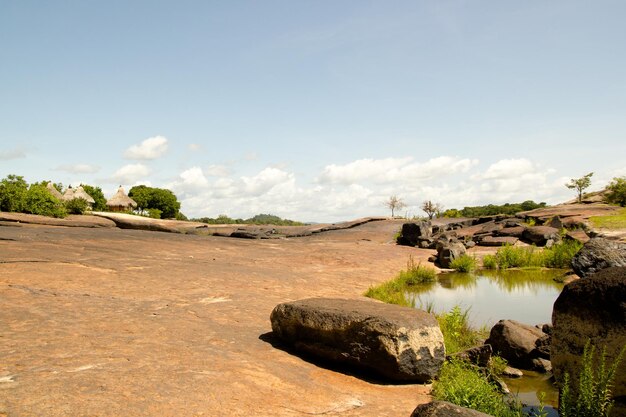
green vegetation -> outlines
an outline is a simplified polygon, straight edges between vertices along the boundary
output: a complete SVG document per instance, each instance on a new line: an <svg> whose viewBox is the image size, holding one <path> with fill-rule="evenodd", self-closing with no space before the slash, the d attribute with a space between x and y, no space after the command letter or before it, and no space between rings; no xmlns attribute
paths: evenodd
<svg viewBox="0 0 626 417"><path fill-rule="evenodd" d="M392 280L376 286L369 288L364 295L367 297L379 300L387 303L405 306L413 306L412 302L406 297L405 292L408 287L414 285L436 281L436 272L433 268L421 266L418 262L417 265L411 255L407 262L407 269L400 271L396 277Z"/></svg>
<svg viewBox="0 0 626 417"><path fill-rule="evenodd" d="M25 207L26 194L28 190L28 184L22 176L10 175L0 181L0 211L11 212L22 212Z"/></svg>
<svg viewBox="0 0 626 417"><path fill-rule="evenodd" d="M139 185L131 188L128 194L138 205L137 209L141 212L155 209L161 211L160 218L175 218L180 209L180 202L178 202L177 198L170 190Z"/></svg>
<svg viewBox="0 0 626 417"><path fill-rule="evenodd" d="M455 259L451 262L450 267L455 270L459 272L470 272L476 269L477 262L475 257L465 254Z"/></svg>
<svg viewBox="0 0 626 417"><path fill-rule="evenodd" d="M610 413L613 403L611 392L612 382L615 372L626 349L624 347L618 356L611 366L607 367L604 349L598 364L594 362L595 347L588 341L584 349L582 364L582 369L580 370L578 390L576 394L572 391L570 384L569 375L565 374L562 388L560 393L559 410L560 417L607 417Z"/></svg>
<svg viewBox="0 0 626 417"><path fill-rule="evenodd" d="M444 217L479 217L496 215L500 214L509 215L513 215L519 212L531 210L547 206L545 202L537 203L531 200L528 200L521 203L507 203L503 205L495 205L491 204L483 206L464 207L462 210L454 209L448 209L443 214Z"/></svg>
<svg viewBox="0 0 626 417"><path fill-rule="evenodd" d="M269 214L258 214L250 218L246 219L237 218L239 219L230 218L226 215L220 215L216 218L209 218L207 217L192 219L194 221L210 224L248 224L269 225L292 226L300 226L305 224L303 223L287 219L283 219L277 216Z"/></svg>
<svg viewBox="0 0 626 417"><path fill-rule="evenodd" d="M613 178L611 182L607 187L607 201L610 203L617 204L623 207L626 207L626 177L617 177Z"/></svg>
<svg viewBox="0 0 626 417"><path fill-rule="evenodd" d="M56 217L65 217L66 213L63 203L49 193L44 185L35 183L29 186L22 176L10 175L0 181L0 211L25 213Z"/></svg>
<svg viewBox="0 0 626 417"><path fill-rule="evenodd" d="M95 211L107 211L106 201L107 201L100 187L96 187L89 185L82 185L85 192L93 198L95 202L93 203L92 208Z"/></svg>
<svg viewBox="0 0 626 417"><path fill-rule="evenodd" d="M69 214L76 214L80 215L84 213L88 208L88 203L85 199L81 198L75 198L65 202L65 208Z"/></svg>
<svg viewBox="0 0 626 417"><path fill-rule="evenodd" d="M469 310L462 311L460 306L455 306L449 312L436 315L444 338L444 342L446 349L448 355L456 353L475 346L484 338L484 334L471 328L468 318Z"/></svg>
<svg viewBox="0 0 626 417"><path fill-rule="evenodd" d="M615 229L626 229L626 208L618 210L620 211L616 214L603 216L591 216L590 220L594 227L598 228Z"/></svg>
<svg viewBox="0 0 626 417"><path fill-rule="evenodd" d="M539 249L534 246L528 246L522 247L506 245L499 249L495 255L486 255L483 259L483 267L486 269L529 268L539 268L543 267L554 268L568 268L574 255L582 248L581 242L570 240L565 240L548 248Z"/></svg>
<svg viewBox="0 0 626 417"><path fill-rule="evenodd" d="M576 190L577 194L577 199L579 203L582 201L583 191L591 185L591 177L594 173L592 172L587 174L580 178L574 179L570 179L570 182L564 185L568 188Z"/></svg>
<svg viewBox="0 0 626 417"><path fill-rule="evenodd" d="M508 404L498 389L479 368L473 365L456 359L445 363L440 372L439 379L433 383L433 396L438 400L451 402L460 406L469 408L497 417L524 417L520 404Z"/></svg>

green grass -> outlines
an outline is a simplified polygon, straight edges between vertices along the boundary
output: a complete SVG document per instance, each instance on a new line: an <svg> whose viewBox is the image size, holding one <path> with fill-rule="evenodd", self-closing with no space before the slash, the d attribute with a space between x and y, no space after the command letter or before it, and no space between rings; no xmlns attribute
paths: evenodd
<svg viewBox="0 0 626 417"><path fill-rule="evenodd" d="M409 256L406 269L399 272L397 276L392 280L376 286L370 287L364 295L367 297L379 300L388 303L406 306L414 307L412 302L406 297L405 292L408 287L424 283L436 282L436 271L432 268L423 266L415 262L412 256Z"/></svg>
<svg viewBox="0 0 626 417"><path fill-rule="evenodd" d="M496 255L485 255L483 258L483 268L488 269L529 268L569 268L573 257L583 246L580 242L569 240L564 240L563 242L554 245L550 248L539 249L534 246L516 246L506 245L497 250Z"/></svg>
<svg viewBox="0 0 626 417"><path fill-rule="evenodd" d="M469 317L469 310L462 311L459 306L455 306L448 312L437 315L437 317L444 339L445 348L448 355L456 353L475 346L484 338L484 334L479 331L473 329L469 324L468 315Z"/></svg>
<svg viewBox="0 0 626 417"><path fill-rule="evenodd" d="M497 417L524 417L520 404L508 404L502 395L494 384L490 383L486 376L476 366L454 359L445 363L440 371L439 378L433 385L433 396L438 400L451 402L460 406L470 408Z"/></svg>
<svg viewBox="0 0 626 417"><path fill-rule="evenodd" d="M589 219L592 224L595 228L618 229L626 229L626 208L624 208L619 210L616 214L603 216L593 216Z"/></svg>
<svg viewBox="0 0 626 417"><path fill-rule="evenodd" d="M588 341L584 349L582 367L580 371L578 388L576 393L571 389L569 375L565 374L559 402L559 417L609 417L613 403L611 391L613 377L626 348L622 349L616 360L608 368L605 359L605 350L601 353L599 363L594 362L595 347Z"/></svg>
<svg viewBox="0 0 626 417"><path fill-rule="evenodd" d="M451 262L450 267L455 270L459 272L470 272L476 269L477 263L476 258L469 255L465 254L455 259Z"/></svg>

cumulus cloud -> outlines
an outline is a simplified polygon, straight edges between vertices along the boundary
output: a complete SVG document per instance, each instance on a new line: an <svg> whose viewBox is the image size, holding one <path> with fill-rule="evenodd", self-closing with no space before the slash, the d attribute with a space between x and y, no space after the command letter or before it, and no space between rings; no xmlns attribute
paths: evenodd
<svg viewBox="0 0 626 417"><path fill-rule="evenodd" d="M8 160L21 159L26 157L26 153L23 149L15 148L17 149L1 150L0 151L0 160Z"/></svg>
<svg viewBox="0 0 626 417"><path fill-rule="evenodd" d="M231 173L230 169L227 166L223 165L210 165L206 170L206 175L212 176L215 177L225 177L230 175Z"/></svg>
<svg viewBox="0 0 626 417"><path fill-rule="evenodd" d="M84 173L95 173L99 171L100 167L94 165L84 164L75 164L73 165L69 164L65 164L59 166L54 169L58 171L63 171L75 174Z"/></svg>
<svg viewBox="0 0 626 417"><path fill-rule="evenodd" d="M240 177L244 186L244 191L249 195L260 195L269 191L274 187L282 183L293 181L294 177L293 174L277 168L267 167L253 177Z"/></svg>
<svg viewBox="0 0 626 417"><path fill-rule="evenodd" d="M381 184L399 181L423 180L441 176L445 176L467 171L474 166L478 164L478 160L447 156L442 156L422 162L413 162L413 157L374 159L361 159L342 165L331 164L325 167L317 179L317 183L328 184L354 184L364 182L372 182Z"/></svg>
<svg viewBox="0 0 626 417"><path fill-rule="evenodd" d="M536 169L533 163L527 159L523 158L518 159L503 159L489 166L487 170L483 174L478 176L479 179L511 179L534 172Z"/></svg>
<svg viewBox="0 0 626 417"><path fill-rule="evenodd" d="M140 144L131 146L125 151L124 156L126 159L143 160L151 160L156 159L164 155L168 148L168 139L162 136L155 136L144 140Z"/></svg>
<svg viewBox="0 0 626 417"><path fill-rule="evenodd" d="M199 167L194 167L184 171L180 174L180 178L183 186L194 188L203 188L208 185L208 181Z"/></svg>
<svg viewBox="0 0 626 417"><path fill-rule="evenodd" d="M115 182L119 182L121 184L127 184L136 183L141 180L150 175L151 171L148 167L142 164L138 163L139 164L129 164L124 166L119 169L113 174L112 178Z"/></svg>

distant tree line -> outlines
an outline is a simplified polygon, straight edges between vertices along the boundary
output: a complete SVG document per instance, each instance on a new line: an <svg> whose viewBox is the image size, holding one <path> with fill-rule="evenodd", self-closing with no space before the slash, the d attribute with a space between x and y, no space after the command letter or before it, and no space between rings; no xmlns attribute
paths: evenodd
<svg viewBox="0 0 626 417"><path fill-rule="evenodd" d="M269 225L292 226L300 226L305 224L303 223L287 219L283 219L278 216L269 214L259 214L247 219L236 218L238 219L231 218L228 216L223 214L215 218L204 217L192 219L194 221L210 224L248 224Z"/></svg>
<svg viewBox="0 0 626 417"><path fill-rule="evenodd" d="M546 207L546 203L544 202L536 203L530 199L521 203L508 203L501 205L496 205L492 204L481 206L467 206L460 210L458 209L449 209L443 212L443 217L478 217L502 214L509 215L513 215L519 212L526 211Z"/></svg>

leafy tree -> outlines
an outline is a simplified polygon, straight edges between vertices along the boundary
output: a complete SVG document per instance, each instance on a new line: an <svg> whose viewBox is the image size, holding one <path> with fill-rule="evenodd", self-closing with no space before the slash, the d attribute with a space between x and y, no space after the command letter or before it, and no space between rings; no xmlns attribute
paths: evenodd
<svg viewBox="0 0 626 417"><path fill-rule="evenodd" d="M400 210L405 207L406 207L406 205L401 198L400 198L395 195L391 195L389 199L384 202L385 206L389 208L391 211L391 217L394 217L394 214L395 210Z"/></svg>
<svg viewBox="0 0 626 417"><path fill-rule="evenodd" d="M178 202L177 198L170 190L141 185L132 187L129 191L129 196L138 204L138 210L143 211L151 209L156 209L161 211L161 218L175 218L180 209L180 202Z"/></svg>
<svg viewBox="0 0 626 417"><path fill-rule="evenodd" d="M26 203L26 195L28 191L28 183L24 180L23 176L19 176L11 174L0 181L0 211L11 212L21 212L24 210Z"/></svg>
<svg viewBox="0 0 626 417"><path fill-rule="evenodd" d="M60 201L49 192L45 186L38 184L32 184L29 188L25 195L24 206L22 211L27 213L55 217L65 217L66 211L61 201Z"/></svg>
<svg viewBox="0 0 626 417"><path fill-rule="evenodd" d="M620 206L625 207L626 205L626 177L615 177L607 187L608 192L607 197L608 202L620 205Z"/></svg>
<svg viewBox="0 0 626 417"><path fill-rule="evenodd" d="M580 178L575 179L571 179L569 183L565 184L566 187L570 189L575 189L577 193L577 199L579 203L583 201L582 200L583 190L587 188L591 185L591 177L594 173L592 172L587 174Z"/></svg>
<svg viewBox="0 0 626 417"><path fill-rule="evenodd" d="M73 214L83 215L88 208L88 202L83 198L74 198L65 202L65 206L68 213Z"/></svg>
<svg viewBox="0 0 626 417"><path fill-rule="evenodd" d="M82 185L85 192L93 198L95 202L93 204L92 209L95 211L105 211L107 208L106 203L106 199L100 187L96 187L88 185Z"/></svg>
<svg viewBox="0 0 626 417"><path fill-rule="evenodd" d="M435 214L439 214L443 209L442 205L438 203L434 203L430 200L427 200L422 203L421 208L424 212L426 212L430 220L434 218Z"/></svg>

